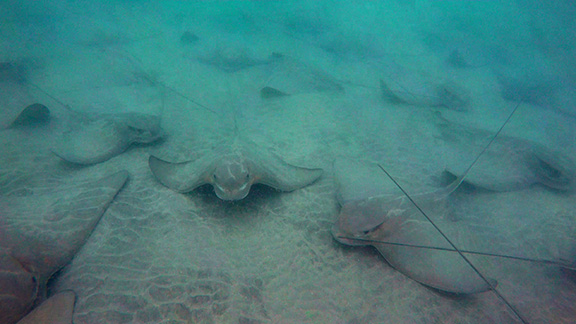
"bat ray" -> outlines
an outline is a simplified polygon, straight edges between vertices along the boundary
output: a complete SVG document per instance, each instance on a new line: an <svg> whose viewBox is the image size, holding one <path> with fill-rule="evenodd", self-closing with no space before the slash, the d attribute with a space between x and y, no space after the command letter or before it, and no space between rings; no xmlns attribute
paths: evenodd
<svg viewBox="0 0 576 324"><path fill-rule="evenodd" d="M53 274L70 262L78 250L82 247L111 202L127 180L129 174L125 171L121 171L96 181L90 181L60 189L52 190L42 193L40 188L38 192L18 197L0 197L1 212L0 217L0 323L15 323L46 297L46 283ZM51 308L56 307L60 310L75 299L64 296L64 307L61 302L53 300L43 308Z"/></svg>
<svg viewBox="0 0 576 324"><path fill-rule="evenodd" d="M400 77L396 77L392 80L388 80L380 79L380 90L384 99L394 103L402 103L415 106L432 107L445 107L452 110L460 111L464 111L470 100L464 90L459 87L455 84L450 82L438 83L433 83L412 72L412 73L400 74Z"/></svg>
<svg viewBox="0 0 576 324"><path fill-rule="evenodd" d="M496 282L492 280L487 282L477 275L473 268L455 251L450 251L451 247L448 242L437 232L430 222L423 218L420 212L408 198L400 192L395 193L390 191L365 198L358 198L348 199L349 194L342 195L343 191L339 190L339 202L342 207L337 221L332 228L332 235L339 242L348 245L373 245L392 267L414 280L426 286L447 292L461 294L470 294L484 292L495 286ZM443 208L449 195L460 185L461 179L457 180L447 187L436 191L412 196L414 200L425 210L438 207ZM427 250L413 247L376 243L383 240L394 243L443 248L441 250ZM347 180L340 177L340 187L359 185Z"/></svg>
<svg viewBox="0 0 576 324"><path fill-rule="evenodd" d="M306 186L317 180L322 175L322 170L299 167L290 164L270 152L260 148L254 143L245 140L241 140L240 136L235 136L232 143L226 142L207 154L195 160L179 163L172 163L153 156L149 157L149 166L157 180L165 186L182 193L189 192L204 184L211 184L217 196L223 200L240 200L247 196L253 184L263 184L282 191L292 191Z"/></svg>
<svg viewBox="0 0 576 324"><path fill-rule="evenodd" d="M76 299L75 293L71 291L63 291L63 292L55 294L33 310L16 324L36 324L40 323L59 324L72 324L74 306Z"/></svg>
<svg viewBox="0 0 576 324"><path fill-rule="evenodd" d="M391 62L386 65L386 71L383 79L380 79L380 89L383 97L388 101L394 103L402 103L416 106L437 107L445 107L452 110L461 111L466 109L470 100L469 96L464 89L453 83L448 81L440 82L436 80L405 68L398 64Z"/></svg>
<svg viewBox="0 0 576 324"><path fill-rule="evenodd" d="M273 53L275 58L271 66L272 67L269 78L261 89L261 95L266 98L304 93L329 91L338 92L343 92L344 88L337 79L318 68L309 65L289 56L278 53Z"/></svg>
<svg viewBox="0 0 576 324"><path fill-rule="evenodd" d="M547 148L540 144L528 140L507 136L498 136L487 151L479 158L474 169L470 170L467 175L465 181L475 186L494 191L510 191L523 189L538 183L557 190L569 190L573 188L575 173L575 165L568 157ZM483 130L456 124L445 119L440 116L437 124L441 133L442 138L449 144L446 172L457 176L462 174L467 167L462 163L470 163L489 140L491 133Z"/></svg>
<svg viewBox="0 0 576 324"><path fill-rule="evenodd" d="M101 163L127 150L132 144L137 143L147 144L152 143L160 139L164 135L160 126L160 118L156 116L134 112L110 115L103 115L99 118L89 120L70 131L64 134L59 143L53 148L53 152L62 159L72 163L86 165Z"/></svg>

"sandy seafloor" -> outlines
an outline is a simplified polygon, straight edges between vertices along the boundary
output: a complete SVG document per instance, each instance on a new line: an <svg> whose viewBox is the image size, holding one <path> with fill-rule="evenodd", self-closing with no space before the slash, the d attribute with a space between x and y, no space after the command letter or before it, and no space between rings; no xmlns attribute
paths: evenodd
<svg viewBox="0 0 576 324"><path fill-rule="evenodd" d="M576 126L574 45L569 18L573 5L551 5L528 2L493 3L416 1L278 2L170 2L132 1L102 3L83 1L34 2L6 1L1 4L1 59L26 66L26 84L1 83L3 122L28 103L40 102L52 109L51 125L36 129L9 129L0 131L0 193L7 196L50 183L100 177L125 168L131 175L128 183L117 196L80 252L51 282L50 293L71 289L78 294L73 323L522 323L492 291L466 297L449 296L426 288L395 270L371 247L347 247L333 240L329 230L339 214L334 160L353 161L373 171L368 180L384 179L373 165L380 162L410 194L438 189L449 156L436 124L437 112L451 121L495 132L517 103L503 98L499 78L507 74L537 85L529 90L537 98L543 81L563 94L523 102L502 134L535 141L576 160ZM552 260L576 258L576 194L534 185L519 191L493 192L461 188L450 197L450 214L430 214L460 249ZM155 180L146 162L151 154L173 161L185 161L209 151L216 143L232 136L232 116L236 116L240 133L295 165L324 168L324 175L313 185L287 194L256 186L245 200L232 203L219 200L208 186L184 195L168 189ZM485 276L498 280L498 292L530 323L573 323L576 319L576 275L555 265L471 255L470 259ZM70 110L91 113L136 111L161 115L166 139L157 145L136 146L104 163L85 167L67 165L49 151L61 133L74 122ZM465 111L390 103L383 99L377 82L388 72L381 62L390 60L437 80L449 80L466 89L471 102ZM274 52L287 55L311 70L320 69L343 87L344 91L317 91L307 82L292 96L262 100L257 91L268 83L275 71L263 63L230 71L218 67L219 58L240 58L233 66L265 60ZM471 66L460 69L445 63L451 49L461 49ZM370 195L375 185L359 185L357 196ZM187 30L199 39L182 43L181 36ZM361 169L351 168L344 175L353 178Z"/></svg>

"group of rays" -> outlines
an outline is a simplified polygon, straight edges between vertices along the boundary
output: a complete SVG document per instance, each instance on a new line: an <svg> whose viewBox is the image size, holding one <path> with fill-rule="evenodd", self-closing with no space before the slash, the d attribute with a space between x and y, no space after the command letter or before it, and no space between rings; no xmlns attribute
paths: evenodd
<svg viewBox="0 0 576 324"><path fill-rule="evenodd" d="M484 253L460 250L427 215L425 206L444 202L464 181L478 187L495 191L518 190L537 183L561 191L572 190L574 185L574 169L569 159L538 144L518 138L499 135L518 107L519 103L495 135L483 130L465 128L442 119L442 129L454 150L461 152L472 150L479 153L474 161L465 169L446 169L456 179L446 187L436 191L410 196L381 165L377 167L399 187L403 194L382 194L350 200L340 199L340 212L331 232L338 242L349 245L373 245L391 266L408 277L428 287L452 294L475 294L492 290L521 318L511 305L497 292L497 282L481 274L466 256L470 254L489 255ZM180 193L188 193L205 184L211 185L218 198L231 201L245 199L253 184L262 184L284 192L294 191L310 185L323 176L323 170L318 168L305 168L288 163L282 158L250 141L237 131L230 139L204 155L189 161L167 161L152 155L148 158L149 168L159 183ZM98 188L102 190L87 197L95 215L71 226L83 228L81 232L75 233L68 246L52 249L41 236L31 241L21 234L19 215L5 216L0 233L0 318L8 322L17 322L44 298L45 285L50 276L69 262L91 232L107 206L122 187L128 176L127 172L123 171L96 181L82 184L82 188ZM119 113L82 117L81 126L64 133L51 151L64 161L79 165L91 165L102 163L123 153L135 143L157 145L166 133L162 130L160 117L141 113ZM456 108L461 104L454 92L443 88L436 97L409 94L382 81L381 86L382 95L389 100L417 105L447 105ZM19 323L31 323L38 319L53 316L71 316L75 295L71 293L62 293L48 299ZM9 124L8 128L35 127L50 122L50 109L38 103L27 107ZM502 169L497 177L491 178L480 172L472 172L475 167L480 168L484 165L495 165ZM268 86L261 89L261 96L265 98L289 95L285 90ZM469 136L482 139L476 147L460 142L457 132L464 132ZM575 270L574 263L518 258L525 261L555 264L566 269ZM68 214L87 209L71 198ZM47 214L57 213L58 205L51 205ZM59 224L61 232L66 229L67 224ZM488 254L496 257L517 258L510 256ZM27 200L23 198L20 203L25 204Z"/></svg>

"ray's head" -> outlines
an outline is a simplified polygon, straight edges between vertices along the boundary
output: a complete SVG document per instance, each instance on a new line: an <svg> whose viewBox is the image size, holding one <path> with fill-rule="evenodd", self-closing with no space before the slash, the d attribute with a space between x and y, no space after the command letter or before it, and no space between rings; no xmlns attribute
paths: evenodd
<svg viewBox="0 0 576 324"><path fill-rule="evenodd" d="M250 171L250 169L247 164L242 161L231 161L226 163L220 163L216 168L212 175L210 180L218 197L223 200L239 200L245 198L248 194L252 185L255 181L255 176Z"/></svg>
<svg viewBox="0 0 576 324"><path fill-rule="evenodd" d="M384 223L388 216L385 211L379 206L379 202L375 199L367 199L365 200L351 201L344 204L341 209L338 219L332 228L332 236L339 242L348 245L370 245L369 241L362 240L373 240L385 236L389 224Z"/></svg>

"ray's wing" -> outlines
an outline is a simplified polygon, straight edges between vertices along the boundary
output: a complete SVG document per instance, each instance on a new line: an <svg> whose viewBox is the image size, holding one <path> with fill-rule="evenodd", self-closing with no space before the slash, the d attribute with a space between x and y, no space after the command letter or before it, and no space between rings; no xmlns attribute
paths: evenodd
<svg viewBox="0 0 576 324"><path fill-rule="evenodd" d="M50 110L42 104L36 103L28 106L23 109L20 113L12 122L9 127L35 126L46 124L50 119Z"/></svg>
<svg viewBox="0 0 576 324"><path fill-rule="evenodd" d="M1 212L0 217L0 276L0 285L3 289L0 296L0 323L12 323L28 311L37 297L42 295L45 283L52 274L70 262L76 253L84 244L108 206L127 180L128 174L125 170L96 181L90 181L68 187L61 191L55 192L50 191L45 194L34 194L22 197L0 197Z"/></svg>
<svg viewBox="0 0 576 324"><path fill-rule="evenodd" d="M389 263L393 267L410 278L432 288L455 294L468 294L479 293L492 289L456 251L425 249L414 247L372 243ZM386 241L420 246L435 247L450 249L450 245L442 238L430 223L426 221L408 220L396 231L391 232L391 236L385 238ZM496 281L491 281L492 287L496 287Z"/></svg>
<svg viewBox="0 0 576 324"><path fill-rule="evenodd" d="M68 262L88 237L106 209L128 178L127 171L121 171L97 181L90 181L78 186L73 186L65 193L47 194L41 197L33 195L16 199L10 196L10 201L4 205L9 207L4 212L0 218L0 246L12 250L12 255L28 268L43 276L50 274Z"/></svg>
<svg viewBox="0 0 576 324"><path fill-rule="evenodd" d="M58 324L72 324L73 311L76 298L75 292L70 291L66 291L57 294L51 297L36 308L16 324L37 324L41 323Z"/></svg>
<svg viewBox="0 0 576 324"><path fill-rule="evenodd" d="M492 147L480 157L475 167L469 172L464 181L478 187L494 191L511 191L523 189L537 182L533 172L529 169L525 159L525 152L526 146L521 144L518 146L508 146L508 144L501 141L495 141ZM448 163L446 167L447 172L456 176L461 176L469 163L477 152L473 152L466 148L450 148L452 156L447 159Z"/></svg>
<svg viewBox="0 0 576 324"><path fill-rule="evenodd" d="M179 163L168 162L154 156L150 156L149 161L149 166L156 179L165 186L176 191L183 193L189 192L204 184L210 183L210 175L213 171L211 167L214 163L214 159L218 157L212 154L209 154L196 160Z"/></svg>
<svg viewBox="0 0 576 324"><path fill-rule="evenodd" d="M133 140L131 133L129 128L122 124L108 119L100 119L89 123L83 127L65 134L60 140L58 144L53 148L53 152L62 159L72 163L87 165L101 163L123 152L129 147Z"/></svg>
<svg viewBox="0 0 576 324"><path fill-rule="evenodd" d="M24 269L21 263L9 254L9 250L0 250L0 322L5 323L13 323L16 321L31 308L38 294L39 289L37 280L33 274Z"/></svg>
<svg viewBox="0 0 576 324"><path fill-rule="evenodd" d="M247 150L247 158L253 162L252 171L255 177L255 183L263 184L279 190L287 192L302 188L311 184L317 180L323 173L323 169L313 168L307 168L295 166L284 161L278 157L264 150Z"/></svg>
<svg viewBox="0 0 576 324"><path fill-rule="evenodd" d="M336 92L341 92L345 89L336 79L327 73L315 67L310 66L291 57L280 54L276 54L271 74L269 78L262 89L264 97L271 94L274 97L304 93L329 91Z"/></svg>

